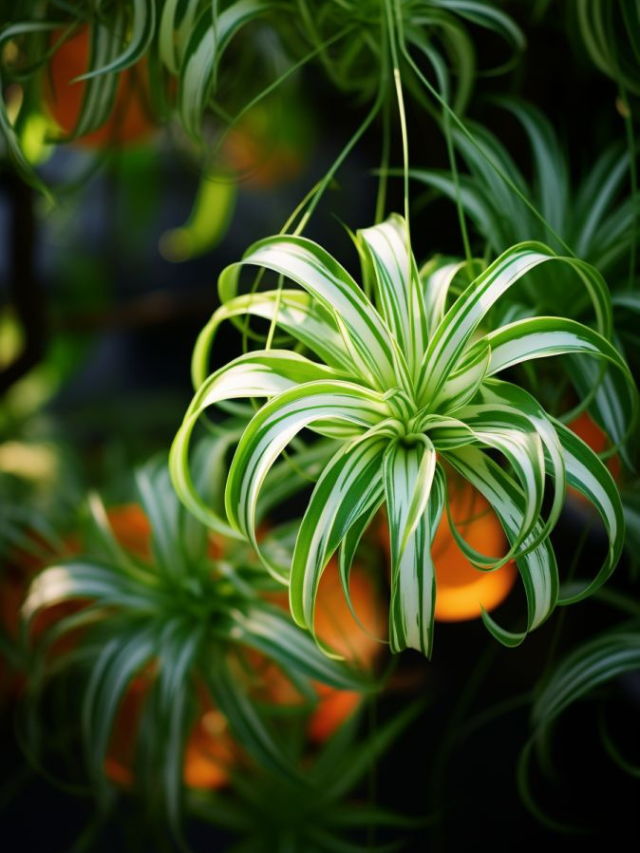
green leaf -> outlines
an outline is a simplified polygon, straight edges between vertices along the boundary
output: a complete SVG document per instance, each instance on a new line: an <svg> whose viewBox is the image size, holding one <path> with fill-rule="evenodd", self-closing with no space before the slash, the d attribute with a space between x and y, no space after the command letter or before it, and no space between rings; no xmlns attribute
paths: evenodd
<svg viewBox="0 0 640 853"><path fill-rule="evenodd" d="M79 80L88 80L103 75L117 73L134 64L145 54L155 34L156 26L156 4L147 0L131 0L132 12L128 29L129 38L126 48L116 56L106 61L100 59L96 56L96 62L91 62L92 69L76 79Z"/></svg>
<svg viewBox="0 0 640 853"><path fill-rule="evenodd" d="M334 455L316 484L300 526L293 555L289 588L291 613L297 624L314 632L314 607L320 579L328 561L352 526L377 497L381 489L381 465L386 439L376 435L366 438L355 438Z"/></svg>
<svg viewBox="0 0 640 853"><path fill-rule="evenodd" d="M253 293L229 298L213 315L198 337L192 359L192 376L194 387L198 389L208 376L210 355L220 323L238 316L251 315L275 322L307 347L328 365L340 370L350 370L352 362L348 351L345 347L337 325L329 313L315 303L309 294L301 291L284 290Z"/></svg>
<svg viewBox="0 0 640 853"><path fill-rule="evenodd" d="M113 108L118 84L118 77L116 72L108 72L92 77L83 84L83 96L81 106L73 132L60 141L67 141L84 135L103 125ZM96 68L108 67L117 58L125 25L124 11L120 7L115 10L108 26L96 20L92 23L90 31L90 44L89 67ZM57 97L63 97L63 93L57 93ZM74 85L80 85L77 81Z"/></svg>
<svg viewBox="0 0 640 853"><path fill-rule="evenodd" d="M261 16L268 8L268 4L259 0L238 0L218 14L212 14L212 7L205 7L190 33L179 75L179 108L184 128L195 138L200 138L202 117L214 88L218 66L225 50L236 35L245 25Z"/></svg>
<svg viewBox="0 0 640 853"><path fill-rule="evenodd" d="M637 670L640 665L640 633L630 630L616 630L599 636L577 648L556 666L540 691L532 708L531 720L537 734L544 740L548 735L550 726L566 708L595 690L598 686L612 681L626 672Z"/></svg>
<svg viewBox="0 0 640 853"><path fill-rule="evenodd" d="M260 488L269 470L281 452L301 429L311 425L316 421L330 419L345 423L353 435L361 434L368 428L374 426L390 412L381 394L351 383L337 380L333 382L309 382L283 392L260 409L249 424L239 443L229 471L225 501L227 515L232 526L250 539L253 545L259 550L254 531L256 505Z"/></svg>
<svg viewBox="0 0 640 853"><path fill-rule="evenodd" d="M430 547L438 525L444 500L444 488L441 475L436 476L436 453L430 440L424 436L412 446L399 441L392 443L385 454L383 472L391 547L391 598L389 624L391 649L396 652L408 647L416 649L430 657L432 647L435 598L435 576Z"/></svg>
<svg viewBox="0 0 640 853"><path fill-rule="evenodd" d="M541 541L534 549L523 554L516 561L526 594L528 614L526 630L517 632L502 629L488 613L483 613L483 620L489 631L504 645L515 646L522 642L528 632L542 624L552 612L557 602L558 594L558 574L555 556L548 539ZM524 513L525 497L514 481L492 460L478 449L468 447L446 451L445 457L488 501L498 516L510 542L517 540ZM537 531L530 535L535 540Z"/></svg>
<svg viewBox="0 0 640 853"><path fill-rule="evenodd" d="M241 267L247 264L260 266L286 276L304 288L333 318L343 338L345 347L352 358L352 367L367 384L373 381L376 387L386 389L394 380L399 354L394 348L390 334L382 319L348 272L317 244L303 237L284 236L264 239L253 245L247 252L241 262L226 268L221 275L219 286L221 298L225 302L227 293L235 293L237 276Z"/></svg>
<svg viewBox="0 0 640 853"><path fill-rule="evenodd" d="M427 341L426 317L421 286L411 250L409 232L403 219L395 214L379 225L358 231L358 241L372 271L381 314L390 330L397 340L403 343L407 362L411 370L415 371L420 363Z"/></svg>
<svg viewBox="0 0 640 853"><path fill-rule="evenodd" d="M213 659L206 677L217 705L228 721L232 731L239 741L260 764L278 775L287 777L298 784L305 784L283 751L274 739L252 703L234 676L228 661L221 657Z"/></svg>
<svg viewBox="0 0 640 853"><path fill-rule="evenodd" d="M371 686L366 676L348 667L339 661L333 660L319 650L308 634L295 627L288 616L276 609L267 608L262 605L250 608L245 612L235 611L231 614L233 625L231 629L235 638L260 651L276 662L287 672L313 679L342 690L363 690Z"/></svg>
<svg viewBox="0 0 640 853"><path fill-rule="evenodd" d="M307 382L337 375L332 369L310 361L302 356L285 351L271 350L242 355L210 376L200 387L194 397L171 447L169 465L172 481L178 495L185 505L202 523L223 534L237 539L237 532L218 515L199 494L195 486L190 468L189 457L193 430L206 409L224 400L236 398L272 397L293 386L298 382Z"/></svg>
<svg viewBox="0 0 640 853"><path fill-rule="evenodd" d="M595 269L573 258L562 258L552 253L546 246L536 243L522 243L507 250L466 288L442 320L430 341L422 363L420 382L420 397L428 404L436 396L469 340L494 303L528 272L541 264L551 260L561 261L573 267L582 280L592 300L601 332L607 337L611 332L611 308L609 295L605 283Z"/></svg>
<svg viewBox="0 0 640 853"><path fill-rule="evenodd" d="M598 511L608 536L609 546L607 555L595 578L581 590L559 599L559 604L569 604L583 599L600 587L612 573L620 557L624 545L625 533L624 515L620 495L610 472L590 447L573 432L556 421L555 425L563 448L568 483L586 497Z"/></svg>
<svg viewBox="0 0 640 853"><path fill-rule="evenodd" d="M125 691L132 679L155 655L157 647L157 629L155 625L151 625L142 631L136 626L129 627L121 626L114 637L105 644L94 665L84 696L82 709L84 738L88 749L88 759L90 771L97 782L103 780L103 764L116 711Z"/></svg>

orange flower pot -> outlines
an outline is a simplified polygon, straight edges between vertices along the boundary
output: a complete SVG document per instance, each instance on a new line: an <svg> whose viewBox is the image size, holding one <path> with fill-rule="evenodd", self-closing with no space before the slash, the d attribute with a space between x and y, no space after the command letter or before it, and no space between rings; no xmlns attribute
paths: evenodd
<svg viewBox="0 0 640 853"><path fill-rule="evenodd" d="M466 621L479 618L484 610L491 611L504 601L514 585L517 575L516 565L512 561L494 571L484 571L474 568L458 545L451 531L447 514L444 510L432 544L432 555L435 567L436 585L435 619L442 622ZM473 548L486 556L498 558L507 551L507 540L498 518L484 497L468 483L459 481L449 495L450 511L457 529L467 543ZM385 517L379 528L380 539L388 558L390 552L389 532Z"/></svg>
<svg viewBox="0 0 640 853"><path fill-rule="evenodd" d="M154 129L147 103L148 85L145 60L141 61L120 73L112 110L102 126L73 140L73 144L92 149L134 144L147 138ZM72 134L81 111L86 81L73 81L88 70L90 50L90 30L85 25L64 41L52 56L44 79L44 100L48 111L64 135ZM54 44L60 37L61 32L57 31L53 37Z"/></svg>
<svg viewBox="0 0 640 853"><path fill-rule="evenodd" d="M491 611L504 600L514 585L517 573L514 563L510 562L495 571L482 571L473 567L458 545L451 531L447 515L444 511L432 547L436 578L436 592L435 619L444 622L463 621L478 618L484 610ZM469 484L465 484L450 496L450 509L453 521L461 535L470 546L485 555L498 557L505 553L507 546L506 538L499 520L485 498Z"/></svg>
<svg viewBox="0 0 640 853"><path fill-rule="evenodd" d="M336 560L332 559L326 568L320 581L316 603L315 628L318 638L360 670L370 671L384 647L383 641L386 636L387 612L371 578L361 567L354 565L351 572L350 590L353 607L358 619L353 616L345 598ZM363 697L356 691L340 690L316 681L314 687L318 696L318 702L307 723L307 733L313 741L322 742L332 735L357 708ZM292 705L300 702L301 698L295 688L275 664L268 662L262 673L262 691L266 699L277 704ZM281 607L288 609L287 594L280 594L273 599Z"/></svg>

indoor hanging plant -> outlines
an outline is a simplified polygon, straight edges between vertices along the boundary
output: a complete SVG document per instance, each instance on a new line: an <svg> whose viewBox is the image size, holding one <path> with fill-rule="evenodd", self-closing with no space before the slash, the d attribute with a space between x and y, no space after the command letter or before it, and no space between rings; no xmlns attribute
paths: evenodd
<svg viewBox="0 0 640 853"><path fill-rule="evenodd" d="M82 725L88 770L98 793L104 798L107 778L120 783L141 785L151 803L160 799L175 830L178 826L182 781L193 787L219 787L227 782L242 749L276 773L298 777L282 739L275 736L264 709L288 705L290 726L297 714L311 735L324 740L355 710L358 694L371 689L371 675L366 674L380 647L374 639L359 640L361 629L347 609L331 603L335 595L331 584L325 587L325 606L332 615L318 620L319 632L352 660L352 667L327 659L305 633L294 627L274 597L273 585L249 549L241 543L209 536L201 524L187 518L171 490L165 466L150 463L138 476L139 503L106 512L98 500L93 500L93 534L77 556L67 555L34 577L22 610L29 624L41 612L57 607L36 635L38 666L34 667L26 699L33 708L36 736L40 735L38 703L50 679L68 672L82 683ZM372 633L380 628L380 608L374 588L363 571L359 578L359 609ZM266 533L263 547L277 547L276 530ZM213 712L220 718L215 730L206 727ZM216 455L216 444L209 444L209 464ZM343 691L346 701L336 702L336 694Z"/></svg>
<svg viewBox="0 0 640 853"><path fill-rule="evenodd" d="M422 279L409 247L409 230L398 216L358 233L357 243L368 293L323 249L306 238L281 236L264 240L249 249L242 262L223 271L219 283L222 306L200 336L194 355L193 370L197 391L172 448L171 468L174 485L189 507L213 527L228 526L196 495L189 471L189 439L196 423L208 406L242 397L268 397L241 436L226 482L225 508L231 527L250 540L272 573L283 575L261 550L255 534L256 504L269 469L294 436L305 426L337 441L336 450L318 480L299 528L288 581L292 614L297 623L312 630L314 602L319 579L330 556L341 546L341 565L347 597L349 568L362 532L383 500L387 504L392 556L392 583L389 632L392 651L410 646L429 654L433 643L434 578L429 549L445 502L445 461L465 477L493 504L511 544L507 555L481 555L458 541L473 563L488 570L515 558L528 596L526 631L506 631L483 613L485 624L503 643L517 643L549 616L558 601L558 570L548 536L560 513L566 482L586 494L599 511L609 537L609 552L596 577L582 590L560 601L577 601L601 585L615 567L625 536L618 488L596 455L559 422L551 419L527 391L491 377L520 362L561 353L583 353L605 360L624 377L625 395L618 400L619 428L624 435L632 426L637 407L634 383L622 358L609 342L611 309L606 285L595 269L576 259L559 257L542 244L523 243L508 250L472 280L448 308L447 301L455 274L429 269ZM532 269L550 261L572 266L588 291L602 334L567 318L526 318L482 335L482 322L495 302ZM322 360L317 363L291 350L250 351L206 377L208 355L221 320L242 313L255 313L282 327ZM239 270L244 265L259 266L295 281L303 291L278 290L236 296ZM541 518L545 475L554 479L554 500L547 520ZM511 470L502 469L482 447L500 452Z"/></svg>

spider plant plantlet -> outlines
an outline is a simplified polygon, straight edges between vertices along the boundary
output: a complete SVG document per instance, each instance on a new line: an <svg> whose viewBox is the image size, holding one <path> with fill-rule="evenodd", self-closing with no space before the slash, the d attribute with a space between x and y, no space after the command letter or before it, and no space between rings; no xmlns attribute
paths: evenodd
<svg viewBox="0 0 640 853"><path fill-rule="evenodd" d="M617 564L624 538L624 523L618 490L608 470L586 444L546 412L529 392L495 376L520 362L567 353L589 354L620 374L622 392L612 403L624 430L636 419L636 391L627 365L610 341L611 309L607 287L597 270L576 258L561 257L541 243L521 243L508 249L471 281L454 300L451 294L455 275L433 263L419 271L410 248L408 227L400 216L394 214L384 222L356 233L365 289L319 245L301 236L275 236L255 243L240 262L225 268L218 281L222 304L203 331L194 351L193 376L197 390L172 447L170 467L174 484L185 505L210 525L249 538L268 568L289 584L290 608L296 623L313 631L315 598L323 569L338 548L345 595L349 596L349 570L361 536L380 505L386 503L391 546L390 645L395 653L409 646L429 655L432 651L435 577L430 545L445 507L455 538L474 566L487 572L515 559L527 599L526 625L509 631L484 612L482 618L490 632L505 645L515 645L548 618L556 605L580 600L602 585ZM334 449L316 483L299 526L288 577L265 553L256 537L256 508L270 468L294 437L304 428L334 440ZM226 521L206 504L193 484L188 451L193 429L207 407L241 398L267 398L243 431L229 470L225 496ZM492 306L533 269L545 264L551 277L555 265L569 264L584 285L593 304L599 331L562 317L530 317L487 331L482 327ZM595 505L608 535L608 552L594 577L569 595L562 595L550 533L559 516L567 482ZM446 485L450 468L465 478L493 505L510 543L506 553L498 556L479 553L464 541L449 513ZM206 377L209 353L222 320L248 314L270 320L318 357L315 361L293 350L267 349L246 353ZM239 272L248 265L270 270L302 287L238 296ZM548 512L542 512L547 478L552 485Z"/></svg>
<svg viewBox="0 0 640 853"><path fill-rule="evenodd" d="M373 683L369 675L321 653L307 633L297 628L285 612L268 600L275 584L244 542L208 538L208 531L186 513L174 494L165 463L153 461L138 473L138 527L119 540L100 501L92 501L94 540L83 555L62 560L40 572L31 586L22 613L31 622L47 607L80 601L82 605L50 624L37 649L45 658L55 642L71 633L76 639L71 648L33 676L31 694L35 711L44 685L42 678L82 665L82 725L89 773L103 802L106 791L105 767L110 778L127 779L135 766L150 802L159 803L174 829L179 829L183 775L189 784L191 752L203 761L194 727L206 711L213 710L228 721L231 735L253 758L277 772L299 777L282 743L255 702L251 690L259 681L257 665L272 664L277 673L277 687L291 683L313 709L318 705L317 683L351 691L365 691ZM221 734L213 760L223 761L216 784L222 784L228 773L230 736ZM200 467L208 482L219 461L221 439L208 443L207 463ZM129 719L123 764L117 751L119 712ZM265 536L264 549L279 541L276 529ZM141 723L132 733L130 719L139 712Z"/></svg>

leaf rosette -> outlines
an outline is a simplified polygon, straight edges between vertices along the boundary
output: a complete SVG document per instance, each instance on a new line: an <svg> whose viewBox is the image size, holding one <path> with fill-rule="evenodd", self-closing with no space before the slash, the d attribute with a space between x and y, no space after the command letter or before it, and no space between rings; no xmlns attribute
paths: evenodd
<svg viewBox="0 0 640 853"><path fill-rule="evenodd" d="M131 504L119 531L99 500L92 501L93 517L83 554L60 559L35 577L23 606L23 616L32 624L47 607L66 606L38 638L37 654L42 664L31 671L30 698L37 722L44 689L54 676L69 673L80 684L82 729L88 769L99 795L105 796L105 764L119 729L132 725L125 712L128 698L139 704L142 724L135 733L125 732L127 772L132 764L150 800L159 799L173 828L178 826L181 808L183 768L195 722L211 707L227 721L234 740L253 758L274 773L301 779L272 720L280 691L290 687L301 700L297 708L304 712L318 708L318 686L366 693L374 682L369 673L323 655L306 632L300 630L274 601L274 583L245 542L214 537L180 505L171 486L166 464L151 462L137 474L139 504ZM201 465L201 474L215 477L227 436L207 443L207 461ZM277 551L287 534L275 528L264 534L263 549ZM222 747L232 740L216 732L215 737ZM61 639L68 640L63 654L59 649ZM259 688L266 698L256 702ZM292 704L289 719L298 712ZM215 752L209 764L221 757Z"/></svg>
<svg viewBox="0 0 640 853"><path fill-rule="evenodd" d="M605 582L617 563L624 539L624 522L618 490L607 469L591 449L546 411L529 392L497 376L515 365L544 357L571 354L590 355L621 377L610 405L621 435L628 432L636 414L636 392L628 367L611 342L611 304L606 284L597 270L579 259L562 257L541 243L527 242L511 247L470 281L470 266L432 261L419 270L413 257L406 221L394 214L386 222L357 232L364 288L318 244L300 236L277 236L254 243L241 261L226 268L219 278L221 305L201 334L194 351L193 376L197 390L172 447L170 467L174 484L185 505L209 526L248 538L272 572L289 585L291 613L297 624L313 631L314 606L320 577L331 556L339 550L343 587L348 598L350 567L361 536L381 504L386 504L391 546L390 643L393 652L409 647L431 654L436 585L430 547L447 500L447 471L462 475L491 503L510 541L507 554L484 555L469 547L449 517L455 538L474 567L487 572L515 559L527 601L526 626L509 631L484 612L483 619L490 632L505 645L515 645L547 619L557 605L585 598ZM256 537L256 512L267 475L280 455L304 428L334 441L300 522L288 576L262 551ZM246 427L238 443L226 483L225 519L197 493L190 471L189 450L193 429L207 408L243 398L267 398ZM587 292L595 313L597 330L562 317L529 317L497 327L487 319L494 305L530 272L542 266L569 265ZM561 595L557 566L549 535L560 515L567 483L582 493L596 507L608 535L608 551L594 577L569 595ZM220 323L249 314L276 325L316 357L315 361L295 351L267 348L243 354L207 377L209 356ZM269 270L301 286L239 295L239 271L247 265Z"/></svg>

